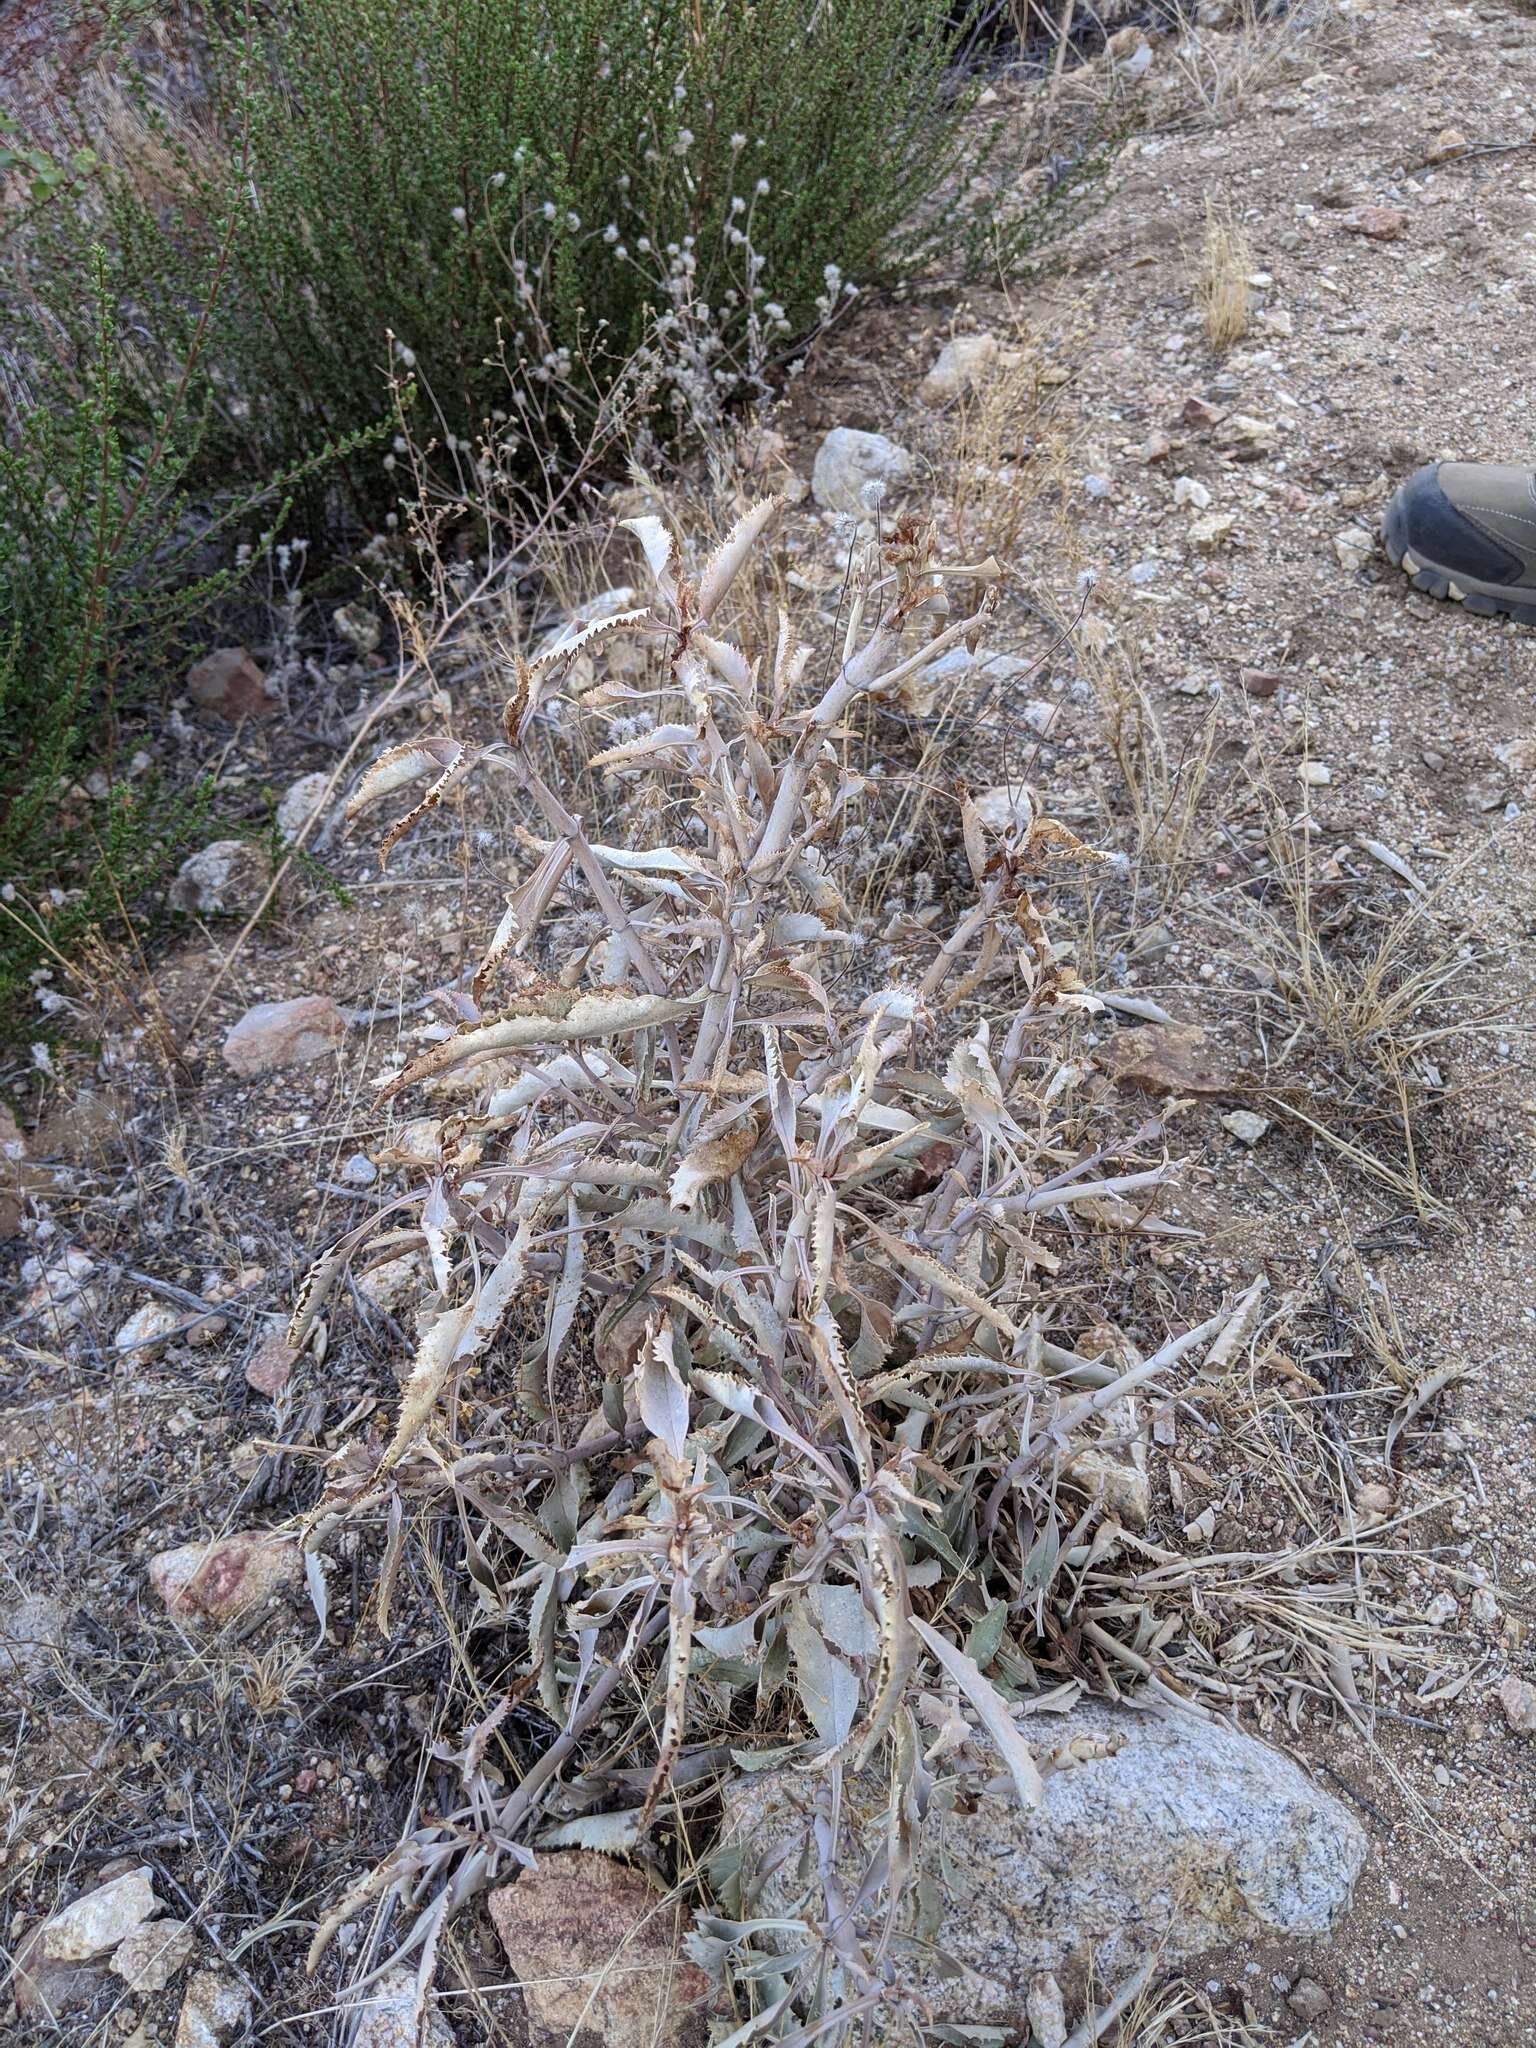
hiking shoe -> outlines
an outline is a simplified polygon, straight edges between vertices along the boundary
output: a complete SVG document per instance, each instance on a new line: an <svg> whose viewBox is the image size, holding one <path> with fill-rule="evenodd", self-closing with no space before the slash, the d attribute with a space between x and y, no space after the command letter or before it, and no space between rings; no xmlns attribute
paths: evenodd
<svg viewBox="0 0 1536 2048"><path fill-rule="evenodd" d="M1395 493L1383 518L1387 553L1422 592L1463 603L1470 612L1507 615L1523 623L1536 624L1536 471L1511 465L1444 462L1424 466Z"/></svg>

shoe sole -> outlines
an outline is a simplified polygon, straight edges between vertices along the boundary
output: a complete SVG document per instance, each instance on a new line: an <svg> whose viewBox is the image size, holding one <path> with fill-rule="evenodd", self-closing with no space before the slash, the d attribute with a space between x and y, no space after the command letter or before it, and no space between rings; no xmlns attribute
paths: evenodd
<svg viewBox="0 0 1536 2048"><path fill-rule="evenodd" d="M1435 598L1459 603L1468 611L1483 616L1504 615L1521 624L1536 625L1536 591L1525 585L1502 588L1455 575L1414 555L1407 545L1402 513L1395 498L1389 505L1383 521L1383 535L1389 559L1407 575L1416 589Z"/></svg>

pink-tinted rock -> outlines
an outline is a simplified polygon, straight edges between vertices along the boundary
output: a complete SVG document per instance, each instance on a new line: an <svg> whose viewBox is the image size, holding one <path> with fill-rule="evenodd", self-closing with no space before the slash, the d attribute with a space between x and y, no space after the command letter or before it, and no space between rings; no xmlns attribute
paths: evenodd
<svg viewBox="0 0 1536 2048"><path fill-rule="evenodd" d="M217 1627L263 1604L276 1593L299 1584L303 1572L298 1550L293 1541L261 1531L245 1531L160 1552L149 1562L149 1583L174 1619L190 1625Z"/></svg>
<svg viewBox="0 0 1536 2048"><path fill-rule="evenodd" d="M1353 208L1343 216L1341 224L1346 231L1374 240L1384 241L1397 239L1405 233L1408 225L1408 214L1400 209L1372 204Z"/></svg>
<svg viewBox="0 0 1536 2048"><path fill-rule="evenodd" d="M680 1909L667 1903L643 1872L594 1852L545 1852L515 1883L490 1892L487 1907L508 1960L520 1981L530 2020L562 2040L579 2028L601 2036L608 2048L644 2048L661 2039L677 2048L703 2038L706 2029L700 2008L710 1989L700 1968L679 1956Z"/></svg>
<svg viewBox="0 0 1536 2048"><path fill-rule="evenodd" d="M281 1002L256 1004L229 1032L223 1046L223 1059L238 1074L250 1078L289 1066L309 1063L330 1054L345 1034L346 1024L338 1007L329 997L309 996Z"/></svg>
<svg viewBox="0 0 1536 2048"><path fill-rule="evenodd" d="M288 1345L280 1332L275 1332L263 1340L247 1364L245 1371L246 1381L256 1392L275 1399L286 1387L299 1354Z"/></svg>
<svg viewBox="0 0 1536 2048"><path fill-rule="evenodd" d="M275 698L268 693L265 674L244 646L216 650L195 663L187 674L187 690L195 705L231 720L270 715L277 707Z"/></svg>

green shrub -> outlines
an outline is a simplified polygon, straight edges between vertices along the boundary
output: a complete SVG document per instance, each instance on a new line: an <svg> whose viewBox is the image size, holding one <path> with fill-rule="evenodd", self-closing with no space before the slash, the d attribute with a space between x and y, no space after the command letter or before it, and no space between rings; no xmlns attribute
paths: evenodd
<svg viewBox="0 0 1536 2048"><path fill-rule="evenodd" d="M205 267L224 221L235 225L217 324L207 350L208 454L258 476L386 416L389 372L415 375L441 448L474 438L494 414L499 456L517 435L530 469L585 435L618 369L652 338L661 347L640 366L651 393L688 415L706 411L821 318L848 288L880 282L941 254L946 272L1017 243L1025 227L999 228L997 208L942 196L987 168L962 130L972 97L954 67L965 23L937 0L533 0L271 0L260 8L217 7L209 30L216 147L154 116L161 180L104 172L87 212L142 280L149 388L176 360L188 322L188 267ZM347 476L354 500L386 496L376 463ZM993 164L1002 208L1009 184L1000 159ZM33 259L57 268L61 239ZM62 239L83 230L61 207Z"/></svg>
<svg viewBox="0 0 1536 2048"><path fill-rule="evenodd" d="M78 347L8 364L0 392L0 1010L13 1028L27 1024L19 1002L38 961L69 954L87 928L120 924L159 881L207 810L205 789L175 790L154 775L125 780L118 721L141 705L192 646L197 625L234 584L232 533L308 473L302 467L279 484L228 492L216 506L190 489L206 422L189 404L200 372L199 336L209 328L220 282L209 275L178 378L148 419L128 402L123 364L132 343L120 269L100 246L76 292L90 316Z"/></svg>

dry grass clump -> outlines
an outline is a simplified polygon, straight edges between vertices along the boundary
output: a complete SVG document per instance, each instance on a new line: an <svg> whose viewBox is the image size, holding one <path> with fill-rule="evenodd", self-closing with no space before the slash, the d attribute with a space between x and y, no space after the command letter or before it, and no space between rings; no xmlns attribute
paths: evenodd
<svg viewBox="0 0 1536 2048"><path fill-rule="evenodd" d="M479 774L504 780L518 808L505 915L445 1026L382 1087L427 1113L402 1131L399 1155L425 1162L414 1185L321 1259L294 1317L293 1342L314 1343L342 1276L406 1255L422 1266L418 1348L390 1432L343 1443L307 1532L311 1550L362 1535L381 1544L371 1615L386 1636L406 1556L462 1555L483 1625L514 1646L514 1663L454 1762L462 1803L423 1822L323 1921L311 1957L370 1902L407 1896L418 1912L399 1952L432 1956L456 1907L546 1843L649 1850L687 1875L722 1772L752 1746L836 1772L880 1759L902 1781L924 1716L974 1715L974 1739L947 1760L935 1802L966 1800L998 1770L1027 1804L1041 1789L1017 1716L1029 1694L1065 1680L1176 1691L1120 1589L1102 1620L1073 1591L1074 1627L1055 1624L1056 1580L1093 1529L1096 1566L1118 1542L1106 1484L1067 1474L1085 1444L1112 1467L1142 1430L1145 1398L1229 1329L1225 1307L1144 1352L1097 1332L1077 1290L1054 1284L1085 1233L1138 1231L1174 1175L1155 1123L1126 1135L1098 1099L1075 1026L1098 1002L1058 954L1056 894L1089 888L1117 862L1080 842L1021 784L1001 810L954 792L971 900L950 922L908 931L910 973L882 980L843 883L865 792L852 721L949 648L977 644L994 596L952 618L948 575L913 522L855 549L841 641L815 656L784 613L762 639L739 581L775 507L752 506L695 572L660 519L635 517L653 595L530 662L514 654L500 741L429 739L390 749L361 780L352 811L429 777L428 793L385 835L385 850ZM808 2017L867 2002L879 1968L807 1923L776 1964ZM620 794L600 840L546 776L537 737L552 729ZM547 1731L507 1788L507 1709L526 1701ZM604 650L638 638L650 654L645 673L605 673ZM721 1962L750 1981L758 1963L748 1930ZM590 659L579 700L562 685Z"/></svg>
<svg viewBox="0 0 1536 2048"><path fill-rule="evenodd" d="M1208 195L1204 239L1196 280L1196 293L1206 337L1212 348L1220 352L1234 345L1247 331L1250 296L1249 276L1253 261L1249 239L1228 205L1220 204Z"/></svg>
<svg viewBox="0 0 1536 2048"><path fill-rule="evenodd" d="M1266 779L1254 791L1266 844L1264 870L1245 929L1267 983L1266 1106L1281 1110L1363 1176L1386 1190L1417 1218L1457 1229L1456 1206L1434 1190L1452 1169L1468 1171L1454 1110L1483 1080L1487 1042L1511 1028L1511 1005L1498 999L1489 956L1455 919L1453 885L1431 889L1391 848L1371 838L1320 856L1305 819L1290 816L1283 798Z"/></svg>

